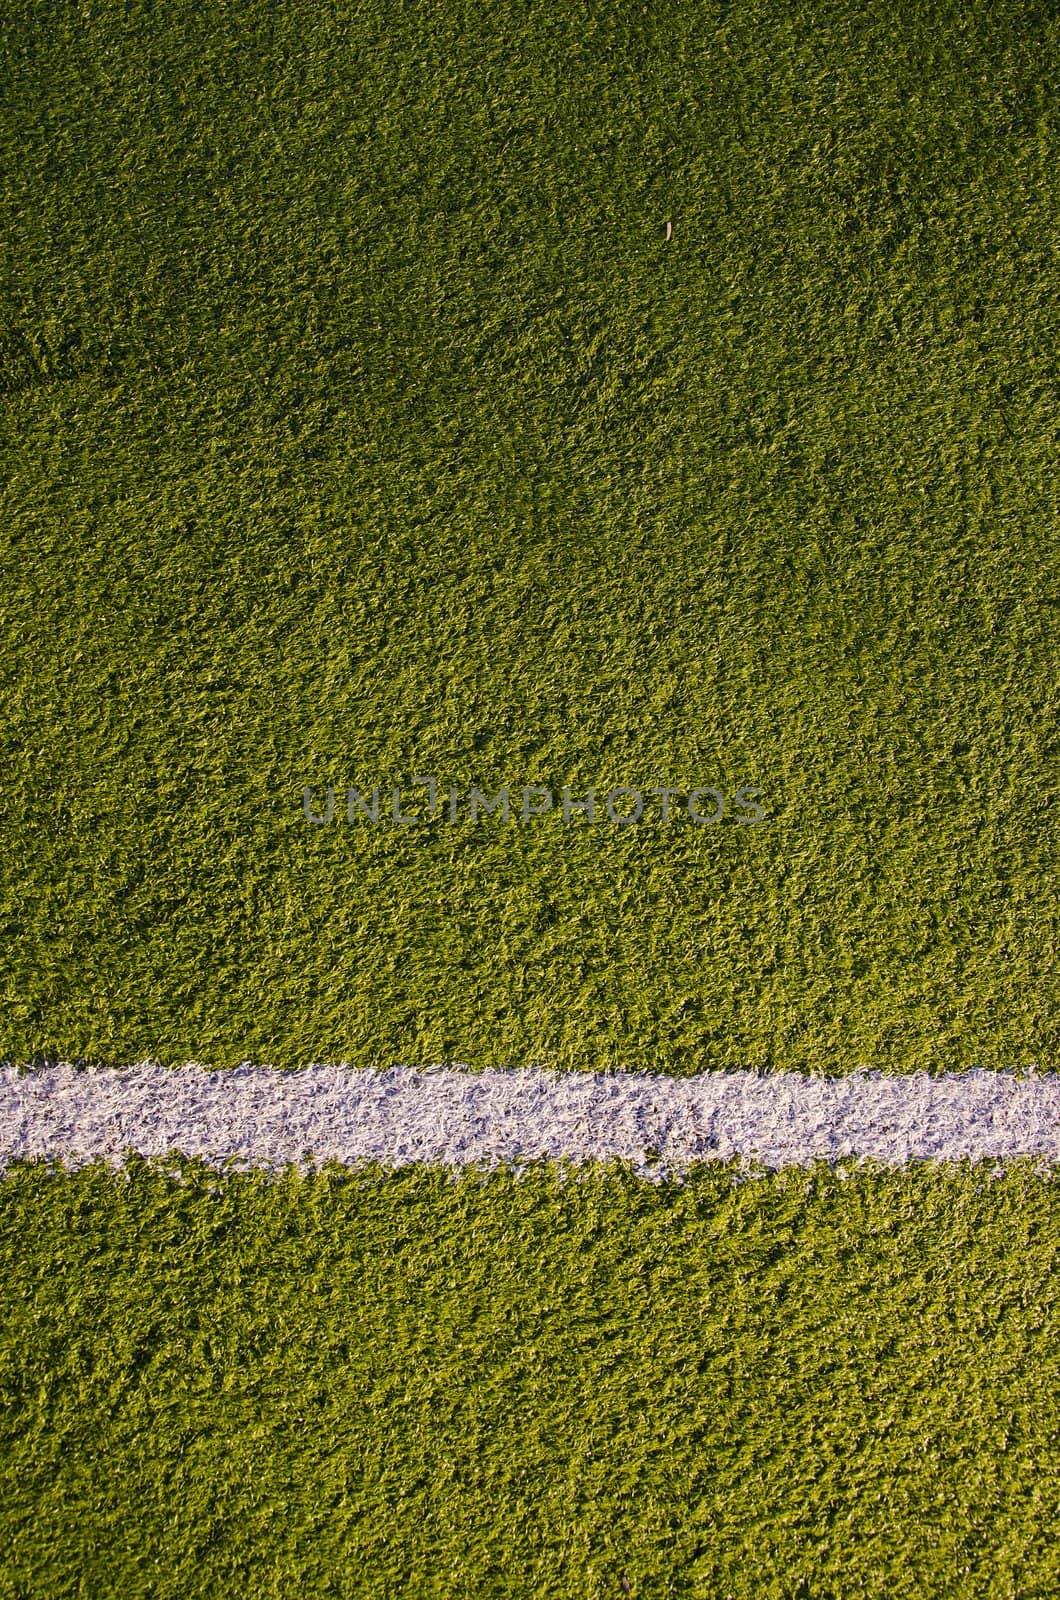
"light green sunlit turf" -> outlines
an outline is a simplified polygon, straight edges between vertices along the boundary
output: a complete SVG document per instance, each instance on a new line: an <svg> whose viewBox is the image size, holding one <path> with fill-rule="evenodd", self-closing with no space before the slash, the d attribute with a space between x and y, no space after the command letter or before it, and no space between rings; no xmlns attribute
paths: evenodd
<svg viewBox="0 0 1060 1600"><path fill-rule="evenodd" d="M223 1180L187 1169L183 1188L141 1166L127 1180L95 1170L55 1178L24 1168L0 1183L4 1291L0 1359L0 1596L2 1600L362 1597L366 1600L619 1600L627 1592L640 1600L1050 1600L1060 1586L1058 1433L1060 1233L1056 1185L1021 1166L996 1179L986 1169L792 1173L735 1185L728 1169L702 1169L683 1187L652 1187L614 1170L563 1185L556 1170L459 1180L415 1170L364 1179Z"/></svg>
<svg viewBox="0 0 1060 1600"><path fill-rule="evenodd" d="M915 1069L1049 1065L1056 1057L1057 812L1047 778L1058 752L1055 684L1057 175L1056 6L1010 3L635 4L127 3L9 3L4 10L2 377L0 551L2 1057L294 1063L325 1059L699 1070L712 1066ZM457 785L761 787L768 817L755 827L646 821L623 831L605 822L311 828L302 817L302 787L406 782L420 772Z"/></svg>

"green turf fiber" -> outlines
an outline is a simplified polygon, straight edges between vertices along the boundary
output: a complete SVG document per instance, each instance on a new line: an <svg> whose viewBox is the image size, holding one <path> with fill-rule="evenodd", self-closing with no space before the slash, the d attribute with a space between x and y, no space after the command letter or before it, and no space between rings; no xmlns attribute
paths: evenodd
<svg viewBox="0 0 1060 1600"><path fill-rule="evenodd" d="M615 1169L564 1185L556 1169L453 1181L421 1170L338 1182L323 1175L274 1183L188 1171L184 1188L141 1165L125 1181L97 1169L55 1178L24 1168L0 1184L0 1246L5 1264L0 1361L0 1600L363 1597L367 1600L585 1600L680 1596L722 1600L1051 1600L1059 1590L1060 1213L1056 1185L1021 1166L993 1179L985 1169L791 1173L734 1185L726 1168L702 1169L683 1187L645 1185Z"/></svg>
<svg viewBox="0 0 1060 1600"><path fill-rule="evenodd" d="M3 18L1 383L0 674L2 1055L8 1059L421 1062L695 1071L714 1066L946 1068L1054 1065L1057 913L1056 461L1060 19L1055 5L864 3L479 4L7 2ZM760 786L768 817L755 827L541 822L311 828L302 815L302 787L407 781L420 772L457 785Z"/></svg>

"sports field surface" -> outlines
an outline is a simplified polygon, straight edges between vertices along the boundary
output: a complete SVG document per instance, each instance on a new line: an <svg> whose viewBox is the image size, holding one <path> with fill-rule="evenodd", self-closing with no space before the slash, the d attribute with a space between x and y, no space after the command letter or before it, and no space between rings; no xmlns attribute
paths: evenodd
<svg viewBox="0 0 1060 1600"><path fill-rule="evenodd" d="M6 0L0 34L0 1600L184 1597L692 1597L696 1600L1051 1600L1060 1590L1058 1199L1060 628L1060 7L1003 0L644 1ZM318 1097L310 1155L234 1110L227 1085L278 1105L331 1084L347 1119L339 1146ZM182 1086L209 1082L213 1123L196 1123ZM398 1085L411 1136L378 1085Z"/></svg>
<svg viewBox="0 0 1060 1600"><path fill-rule="evenodd" d="M13 1067L0 1068L0 1172L16 1161L58 1162L70 1168L98 1160L119 1167L130 1157L200 1159L219 1170L272 1170L427 1164L484 1170L550 1160L576 1164L625 1162L640 1176L667 1182L703 1162L729 1161L775 1170L827 1160L898 1166L918 1160L986 1162L1036 1156L1040 1171L1060 1166L1060 1073L1022 1078L1000 1073L812 1078L797 1074L707 1073L693 1079L630 1074L428 1071L396 1067L377 1072L322 1066L284 1072L247 1065L226 1073L145 1063L130 1068L81 1071L69 1065L23 1074Z"/></svg>
<svg viewBox="0 0 1060 1600"><path fill-rule="evenodd" d="M1060 749L1057 688L1057 8L990 3L414 5L12 3L5 7L3 554L5 1058L413 1062L686 1072L710 1067L1016 1069L1056 1061L1058 815L1049 784ZM640 788L759 787L766 821L696 826L652 800L633 827L571 816L410 824L306 823L302 792L408 784L421 773L448 787Z"/></svg>
<svg viewBox="0 0 1060 1600"><path fill-rule="evenodd" d="M98 1168L47 1177L26 1166L0 1182L0 1243L4 1250L2 1520L6 1597L386 1597L691 1597L1053 1600L1057 1577L1060 1228L1056 1186L1015 1164L999 1176L929 1165L856 1178L822 1166L734 1185L726 1167L702 1165L684 1186L656 1186L617 1172L566 1185L552 1168L459 1181L428 1167L358 1179L227 1177L188 1167L182 1185L140 1166L121 1182Z"/></svg>

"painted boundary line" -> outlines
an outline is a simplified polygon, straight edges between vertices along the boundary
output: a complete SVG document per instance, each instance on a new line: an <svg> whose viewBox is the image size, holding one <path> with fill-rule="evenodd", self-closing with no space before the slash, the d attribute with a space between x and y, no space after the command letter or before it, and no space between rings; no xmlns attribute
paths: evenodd
<svg viewBox="0 0 1060 1600"><path fill-rule="evenodd" d="M724 1072L679 1079L663 1076L399 1067L376 1071L323 1065L293 1071L251 1066L215 1072L193 1064L171 1070L149 1063L124 1068L78 1070L67 1064L25 1074L10 1066L0 1067L0 1172L15 1162L46 1160L72 1169L98 1159L119 1166L131 1151L147 1159L176 1154L242 1170L375 1162L390 1168L414 1164L484 1168L563 1158L578 1162L624 1160L643 1178L677 1177L695 1163L738 1159L772 1169L854 1157L896 1166L917 1159L984 1161L1029 1156L1060 1166L1060 1073L1020 1077L980 1069L942 1076L863 1073L828 1080L789 1073Z"/></svg>

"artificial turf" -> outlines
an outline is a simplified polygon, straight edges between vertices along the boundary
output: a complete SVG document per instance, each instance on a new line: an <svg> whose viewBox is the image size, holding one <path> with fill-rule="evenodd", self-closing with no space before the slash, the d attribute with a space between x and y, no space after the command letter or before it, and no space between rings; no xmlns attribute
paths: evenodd
<svg viewBox="0 0 1060 1600"><path fill-rule="evenodd" d="M1052 1600L1060 1583L1055 1527L1060 1513L1060 1239L1055 1184L1019 1163L1008 1170L914 1168L897 1174L821 1168L738 1182L727 1167L699 1169L684 1186L651 1187L618 1168L571 1177L551 1168L452 1181L440 1172L227 1179L186 1166L181 1183L147 1167L57 1175L21 1168L0 1183L0 1245L6 1265L0 1371L0 1598L8 1600L307 1595L389 1600L691 1596L701 1600Z"/></svg>
<svg viewBox="0 0 1060 1600"><path fill-rule="evenodd" d="M8 2L3 13L2 183L0 632L5 800L0 845L3 1059L395 1062L695 1071L714 1066L844 1070L1048 1066L1056 1057L1056 686L1058 14L1055 4L820 3L482 4ZM752 827L661 822L656 801L634 827L560 817L394 826L305 821L302 790L410 782L481 786L761 788L766 819Z"/></svg>

